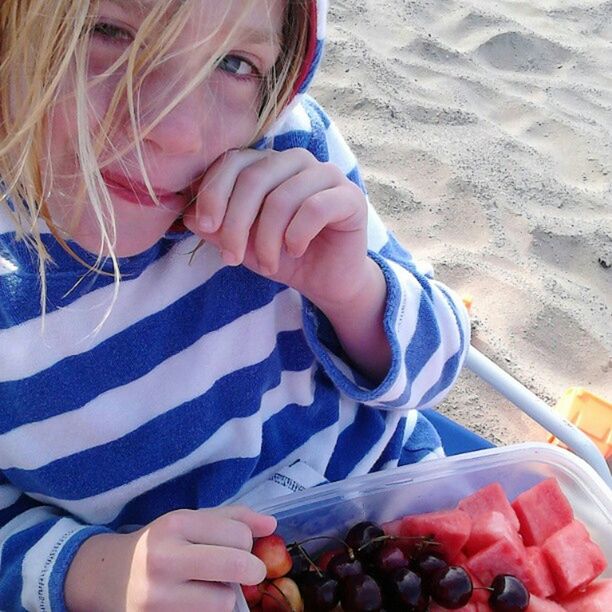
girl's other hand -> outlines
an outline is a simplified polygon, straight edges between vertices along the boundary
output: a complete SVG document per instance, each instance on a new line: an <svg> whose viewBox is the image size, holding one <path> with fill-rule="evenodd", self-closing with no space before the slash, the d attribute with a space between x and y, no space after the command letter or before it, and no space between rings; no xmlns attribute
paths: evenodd
<svg viewBox="0 0 612 612"><path fill-rule="evenodd" d="M320 162L306 149L291 149L283 152L247 150L231 150L214 162L204 175L196 203L185 213L184 222L189 229L219 249L227 265L243 264L254 272L292 287L325 311L339 311L364 293L374 274L381 273L367 256L367 201L362 191L333 164Z"/></svg>
<svg viewBox="0 0 612 612"><path fill-rule="evenodd" d="M65 585L66 602L69 610L130 610L233 611L235 604L235 595L229 583L256 585L264 579L266 572L263 562L250 553L254 538L272 534L277 524L273 517L259 514L240 506L228 506L214 509L172 511L137 531L126 535L105 534L93 536L81 546L69 570Z"/></svg>

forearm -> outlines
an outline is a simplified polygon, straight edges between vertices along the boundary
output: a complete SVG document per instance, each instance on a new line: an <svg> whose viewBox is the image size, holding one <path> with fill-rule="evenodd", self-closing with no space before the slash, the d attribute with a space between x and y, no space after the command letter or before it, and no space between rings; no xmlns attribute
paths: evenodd
<svg viewBox="0 0 612 612"><path fill-rule="evenodd" d="M388 372L392 358L391 348L383 326L387 290L385 278L379 266L372 260L367 258L367 273L350 300L342 304L316 304L329 320L344 350L356 368L374 382L381 382Z"/></svg>
<svg viewBox="0 0 612 612"><path fill-rule="evenodd" d="M100 534L91 537L82 544L72 562L65 581L64 593L67 607L70 612L99 612L125 609L127 580L130 574L130 566L134 544L130 536L117 534Z"/></svg>

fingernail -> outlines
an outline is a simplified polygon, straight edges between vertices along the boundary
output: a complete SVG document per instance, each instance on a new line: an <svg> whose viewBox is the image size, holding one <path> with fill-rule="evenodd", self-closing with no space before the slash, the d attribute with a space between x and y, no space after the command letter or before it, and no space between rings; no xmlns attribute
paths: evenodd
<svg viewBox="0 0 612 612"><path fill-rule="evenodd" d="M223 250L221 253L224 263L229 266L236 266L240 263L238 259L235 254L231 253L233 252Z"/></svg>
<svg viewBox="0 0 612 612"><path fill-rule="evenodd" d="M214 229L214 220L210 217L204 216L199 219L198 224L199 229L203 232L207 233L211 233Z"/></svg>
<svg viewBox="0 0 612 612"><path fill-rule="evenodd" d="M261 275L264 276L268 277L273 275L273 271L271 267L267 265L263 264L258 264L260 272Z"/></svg>

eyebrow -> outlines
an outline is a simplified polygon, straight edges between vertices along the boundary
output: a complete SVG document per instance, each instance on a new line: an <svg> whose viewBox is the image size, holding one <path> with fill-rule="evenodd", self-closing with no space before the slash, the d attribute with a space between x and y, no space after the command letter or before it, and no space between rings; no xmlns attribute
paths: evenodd
<svg viewBox="0 0 612 612"><path fill-rule="evenodd" d="M281 38L279 32L269 29L261 29L249 27L246 27L237 29L237 37L245 42L256 44L271 44L279 47Z"/></svg>
<svg viewBox="0 0 612 612"><path fill-rule="evenodd" d="M237 37L247 43L263 45L264 44L270 44L275 47L281 45L281 37L280 33L274 30L266 28L262 29L250 27L243 27L238 29L237 33ZM138 11L153 5L155 0L122 0L108 0L113 4L127 10ZM184 4L186 0L176 0L180 4Z"/></svg>

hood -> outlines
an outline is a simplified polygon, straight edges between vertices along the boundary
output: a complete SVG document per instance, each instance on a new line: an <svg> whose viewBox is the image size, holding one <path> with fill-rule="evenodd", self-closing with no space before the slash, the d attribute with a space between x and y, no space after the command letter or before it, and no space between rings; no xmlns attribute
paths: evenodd
<svg viewBox="0 0 612 612"><path fill-rule="evenodd" d="M329 0L310 0L311 9L311 20L309 37L306 55L295 88L295 94L297 95L305 93L309 87L320 64L322 58L325 39L327 16Z"/></svg>

